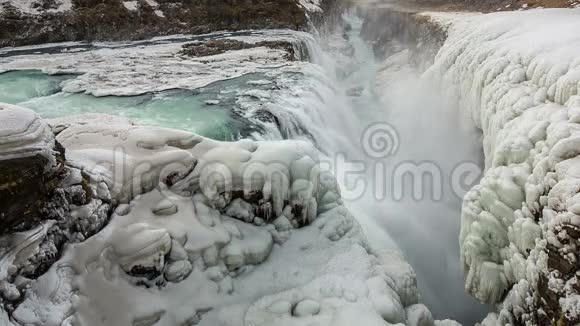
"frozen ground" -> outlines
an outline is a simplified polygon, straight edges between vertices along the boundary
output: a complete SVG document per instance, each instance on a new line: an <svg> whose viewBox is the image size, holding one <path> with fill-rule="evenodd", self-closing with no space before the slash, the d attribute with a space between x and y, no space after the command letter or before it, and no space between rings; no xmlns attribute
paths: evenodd
<svg viewBox="0 0 580 326"><path fill-rule="evenodd" d="M23 13L35 15L48 12L53 13L63 12L72 9L72 0L55 0L53 5L49 6L48 8L44 8L39 0L0 0L0 13L2 10L2 6L4 5L12 7ZM311 12L322 13L320 0L300 0L299 3L307 12ZM131 11L135 11L138 10L139 1L125 1L119 0L125 8ZM144 0L152 9L156 9L160 6L155 0ZM157 10L155 12L159 17L164 17L163 11Z"/></svg>

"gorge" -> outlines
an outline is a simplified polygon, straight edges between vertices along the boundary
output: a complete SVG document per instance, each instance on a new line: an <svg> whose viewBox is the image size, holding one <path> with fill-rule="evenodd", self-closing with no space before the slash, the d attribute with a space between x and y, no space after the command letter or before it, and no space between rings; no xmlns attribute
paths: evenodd
<svg viewBox="0 0 580 326"><path fill-rule="evenodd" d="M433 4L307 1L282 3L293 9L277 9L268 1L223 3L236 18L211 17L212 4L106 0L99 5L74 1L3 1L0 13L2 45L16 46L0 48L0 217L0 325L29 325L371 325L574 325L580 322L577 280L577 192L575 131L577 106L580 9L536 9L484 14L444 11ZM89 22L81 16L94 11L126 21L119 25L97 22L81 29L74 22ZM192 21L188 15L202 12L206 18Z"/></svg>

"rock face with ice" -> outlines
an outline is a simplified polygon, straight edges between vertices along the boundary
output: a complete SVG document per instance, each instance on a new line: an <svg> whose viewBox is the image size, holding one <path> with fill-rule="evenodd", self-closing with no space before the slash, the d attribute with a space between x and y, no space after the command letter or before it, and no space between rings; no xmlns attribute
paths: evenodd
<svg viewBox="0 0 580 326"><path fill-rule="evenodd" d="M556 324L574 325L580 323L578 269L580 229L580 190L578 128L580 107L580 38L576 32L580 26L580 11L573 9L560 10L537 10L466 17L453 22L448 32L449 36L426 75L446 86L483 132L486 173L480 184L470 191L464 199L461 239L461 253L466 275L466 290L482 302L499 304L499 312L488 316L483 325L526 324L533 325Z"/></svg>
<svg viewBox="0 0 580 326"><path fill-rule="evenodd" d="M169 129L137 126L122 118L92 115L48 121L56 133L56 140L65 148L67 173L62 184L65 199L68 188L87 187L84 197L75 192L63 209L68 215L46 221L35 228L3 236L0 241L11 244L3 248L0 270L0 293L3 299L0 320L1 325L233 325L301 325L312 323L323 325L350 325L355 321L371 326L402 323L410 325L456 325L450 321L435 322L427 308L420 304L413 270L398 254L389 251L371 252L359 226L342 203L334 176L319 170L317 149L308 143L299 141L260 142L245 140L232 143L218 142L189 133ZM58 234L66 235L68 246L34 275L21 273L35 261L24 257L44 253L44 245L55 239L53 230L65 221L75 225ZM55 138L45 124L25 109L11 107L23 119L38 121L53 143ZM107 225L93 218L106 202L115 207ZM82 228L96 224L105 227L92 237Z"/></svg>
<svg viewBox="0 0 580 326"><path fill-rule="evenodd" d="M65 164L65 151L60 145L46 122L40 119L37 114L27 109L7 104L0 104L0 184L0 297L2 301L3 313L11 314L24 297L33 279L45 273L60 256L65 244L83 241L101 229L108 219L111 199L107 190L97 191L98 186L80 170Z"/></svg>
<svg viewBox="0 0 580 326"><path fill-rule="evenodd" d="M38 217L39 212L47 196L56 186L55 182L58 182L58 175L62 169L63 152L57 149L54 137L47 124L41 120L37 114L30 110L5 104L1 104L0 109L0 168L3 172L0 176L0 210L2 214L0 218L0 233L29 224Z"/></svg>

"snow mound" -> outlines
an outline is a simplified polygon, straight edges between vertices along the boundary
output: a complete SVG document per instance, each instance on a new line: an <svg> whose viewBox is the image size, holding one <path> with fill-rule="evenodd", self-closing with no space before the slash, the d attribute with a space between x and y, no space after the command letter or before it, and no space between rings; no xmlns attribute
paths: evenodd
<svg viewBox="0 0 580 326"><path fill-rule="evenodd" d="M578 149L580 100L580 35L576 32L580 27L580 9L556 9L492 14L454 19L448 31L449 37L426 76L433 78L459 99L459 106L467 110L483 133L486 173L480 184L465 196L462 216L461 253L466 275L466 290L484 303L503 302L500 313L488 316L484 324L541 324L561 322L576 325L580 320L575 312L577 294L576 279L577 246L580 235L577 231L580 226L579 196L580 182Z"/></svg>
<svg viewBox="0 0 580 326"><path fill-rule="evenodd" d="M192 170L196 161L192 154L181 148L189 148L200 139L186 132L161 128L149 130L128 124L124 121L117 120L118 124L101 124L97 123L85 124L73 124L59 133L57 139L67 150L67 158L70 165L80 167L106 183L114 198L123 202L127 202L136 195L153 190L160 178L176 178L183 177Z"/></svg>

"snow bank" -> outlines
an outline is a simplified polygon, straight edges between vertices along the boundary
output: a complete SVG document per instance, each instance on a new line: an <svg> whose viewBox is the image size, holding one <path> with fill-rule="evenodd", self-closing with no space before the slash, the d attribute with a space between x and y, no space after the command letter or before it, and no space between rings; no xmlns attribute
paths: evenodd
<svg viewBox="0 0 580 326"><path fill-rule="evenodd" d="M122 118L92 115L49 121L66 151L69 162L97 181L100 176L118 205L108 225L99 233L83 242L69 245L61 258L43 275L32 281L22 301L10 314L12 322L30 325L190 325L301 325L312 323L323 325L348 325L363 317L366 325L387 325L401 323L412 325L435 325L428 309L419 303L414 270L396 253L389 251L370 253L360 227L340 200L340 191L333 176L319 171L317 151L310 143L296 141L258 142L247 140L231 143L219 142L181 131L136 126ZM436 325L456 325L448 320Z"/></svg>
<svg viewBox="0 0 580 326"><path fill-rule="evenodd" d="M553 323L559 320L574 324L579 321L574 309L577 296L576 284L578 227L580 222L578 206L580 181L578 172L578 113L580 109L580 36L577 32L580 27L580 11L575 8L504 13L467 17L453 21L448 31L449 37L426 76L446 87L451 96L459 97L459 105L469 113L483 133L486 173L482 181L465 196L462 219L461 253L466 275L466 290L483 302L492 303L503 301L500 314L488 317L487 324L521 322L535 324Z"/></svg>

